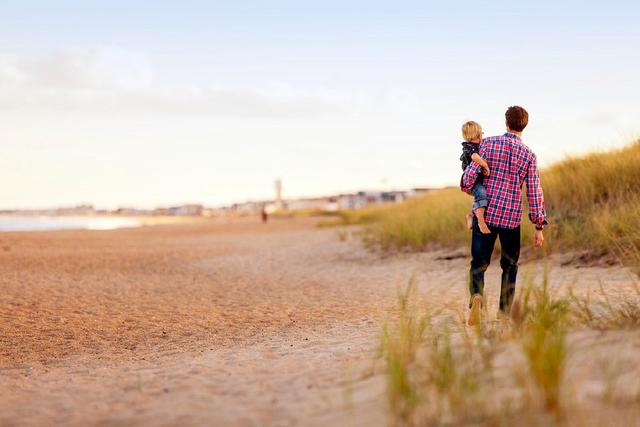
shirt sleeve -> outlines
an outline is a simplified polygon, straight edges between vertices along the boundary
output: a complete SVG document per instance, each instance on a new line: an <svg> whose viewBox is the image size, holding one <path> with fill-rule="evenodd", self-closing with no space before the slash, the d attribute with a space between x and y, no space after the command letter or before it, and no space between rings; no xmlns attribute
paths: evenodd
<svg viewBox="0 0 640 427"><path fill-rule="evenodd" d="M540 182L539 171L537 165L537 160L535 154L530 161L527 170L526 182L527 188L527 197L530 211L529 216L530 221L538 227L542 227L548 224L544 203L544 197L542 188Z"/></svg>
<svg viewBox="0 0 640 427"><path fill-rule="evenodd" d="M480 166L475 162L471 162L467 167L463 173L461 180L460 187L463 192L470 193L473 187L473 186L477 179L478 174L480 170Z"/></svg>

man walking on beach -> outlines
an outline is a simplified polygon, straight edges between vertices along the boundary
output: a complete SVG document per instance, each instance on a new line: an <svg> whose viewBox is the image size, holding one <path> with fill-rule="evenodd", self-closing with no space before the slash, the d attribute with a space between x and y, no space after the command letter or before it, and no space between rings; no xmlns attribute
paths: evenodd
<svg viewBox="0 0 640 427"><path fill-rule="evenodd" d="M520 250L520 229L522 214L522 184L526 183L530 213L529 218L535 227L535 247L541 247L544 241L543 229L547 223L543 196L535 153L522 142L522 133L528 122L528 113L523 107L512 106L505 112L507 132L503 135L484 139L481 144L479 154L489 164L490 174L484 178L488 202L485 214L485 220L491 232L485 235L479 230L477 218L473 218L471 251L472 255L469 284L471 297L469 323L470 325L479 323L483 301L484 274L489 265L496 239L500 238L501 248L501 257L500 262L502 273L499 309L499 316L508 314L514 298ZM481 168L479 164L473 162L465 169L461 182L461 189L468 193L473 188Z"/></svg>

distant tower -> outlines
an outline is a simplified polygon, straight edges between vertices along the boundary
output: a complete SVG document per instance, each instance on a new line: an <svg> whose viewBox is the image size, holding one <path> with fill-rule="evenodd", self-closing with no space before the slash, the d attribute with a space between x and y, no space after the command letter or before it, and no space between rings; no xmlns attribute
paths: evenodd
<svg viewBox="0 0 640 427"><path fill-rule="evenodd" d="M279 209L282 208L282 182L280 178L277 178L275 181L276 201L275 199L276 205Z"/></svg>

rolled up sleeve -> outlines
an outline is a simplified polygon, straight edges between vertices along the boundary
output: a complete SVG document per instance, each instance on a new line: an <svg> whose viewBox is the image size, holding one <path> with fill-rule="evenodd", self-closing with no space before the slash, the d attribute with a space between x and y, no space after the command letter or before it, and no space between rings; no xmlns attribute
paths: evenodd
<svg viewBox="0 0 640 427"><path fill-rule="evenodd" d="M467 167L463 173L461 180L460 187L463 192L470 193L476 181L481 168L477 163L471 162Z"/></svg>

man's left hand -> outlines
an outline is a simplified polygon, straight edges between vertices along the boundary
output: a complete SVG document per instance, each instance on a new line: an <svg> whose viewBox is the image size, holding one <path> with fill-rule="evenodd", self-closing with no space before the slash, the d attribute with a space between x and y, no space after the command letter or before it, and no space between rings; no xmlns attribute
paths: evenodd
<svg viewBox="0 0 640 427"><path fill-rule="evenodd" d="M544 242L543 230L537 230L535 231L534 240L534 246L537 247L542 247Z"/></svg>

